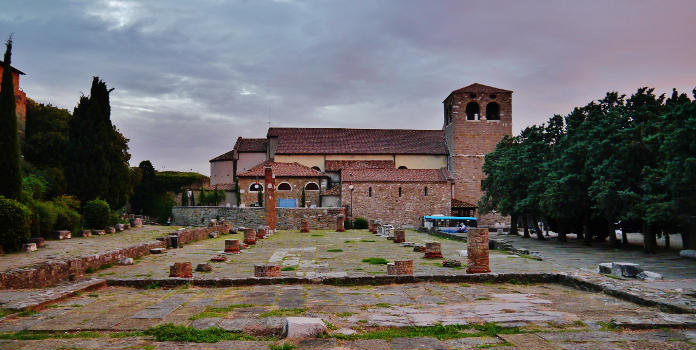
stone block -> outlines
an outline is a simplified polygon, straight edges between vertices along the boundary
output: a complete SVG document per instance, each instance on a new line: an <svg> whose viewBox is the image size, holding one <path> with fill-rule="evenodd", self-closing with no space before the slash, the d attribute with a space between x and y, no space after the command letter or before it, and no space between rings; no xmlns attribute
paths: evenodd
<svg viewBox="0 0 696 350"><path fill-rule="evenodd" d="M461 267L462 265L461 261L452 259L453 260L445 260L442 262L442 266L445 267L452 268Z"/></svg>
<svg viewBox="0 0 696 350"><path fill-rule="evenodd" d="M90 230L81 230L79 233L81 237L91 237L92 233L92 231Z"/></svg>
<svg viewBox="0 0 696 350"><path fill-rule="evenodd" d="M683 257L687 258L696 259L696 250L692 250L686 249L688 250L681 250L680 252L680 256Z"/></svg>
<svg viewBox="0 0 696 350"><path fill-rule="evenodd" d="M227 259L228 258L224 255L220 254L211 258L210 261L217 262L225 262Z"/></svg>
<svg viewBox="0 0 696 350"><path fill-rule="evenodd" d="M605 274L611 274L612 272L612 263L601 263L599 264L598 265L598 273Z"/></svg>
<svg viewBox="0 0 696 350"><path fill-rule="evenodd" d="M134 259L132 258L120 258L118 262L119 265L133 265L134 263Z"/></svg>
<svg viewBox="0 0 696 350"><path fill-rule="evenodd" d="M662 280L663 276L660 274L655 272L647 271L642 271L636 275L637 278L642 280L649 281Z"/></svg>
<svg viewBox="0 0 696 350"><path fill-rule="evenodd" d="M643 271L639 264L634 263L622 262L612 262L612 274L617 276L630 277L636 277L639 273Z"/></svg>
<svg viewBox="0 0 696 350"><path fill-rule="evenodd" d="M307 217L305 216L306 217L302 217L301 222L300 228L300 232L305 233L309 232L309 221Z"/></svg>
<svg viewBox="0 0 696 350"><path fill-rule="evenodd" d="M124 230L132 228L130 227L132 226L128 223L122 225L124 225Z"/></svg>
<svg viewBox="0 0 696 350"><path fill-rule="evenodd" d="M143 223L141 218L134 218L130 220L130 227L135 228L137 228L142 227Z"/></svg>
<svg viewBox="0 0 696 350"><path fill-rule="evenodd" d="M487 228L469 228L467 235L467 254L468 264L466 272L469 273L486 273L490 272L489 253L489 240L488 238L489 232Z"/></svg>
<svg viewBox="0 0 696 350"><path fill-rule="evenodd" d="M125 228L124 224L116 224L115 228L116 232L121 232L125 230Z"/></svg>
<svg viewBox="0 0 696 350"><path fill-rule="evenodd" d="M441 243L437 242L427 242L425 246L425 253L424 258L429 259L436 259L441 258L443 257L441 251Z"/></svg>
<svg viewBox="0 0 696 350"><path fill-rule="evenodd" d="M400 245L403 247L415 247L416 243L414 242L402 242Z"/></svg>
<svg viewBox="0 0 696 350"><path fill-rule="evenodd" d="M104 230L92 230L92 235L105 235L106 233L106 231Z"/></svg>
<svg viewBox="0 0 696 350"><path fill-rule="evenodd" d="M59 240L70 239L71 239L71 232L66 230L61 230L57 231L54 231L54 237Z"/></svg>
<svg viewBox="0 0 696 350"><path fill-rule="evenodd" d="M336 232L345 232L345 225L344 227L345 219L345 215L343 214L339 214L336 218Z"/></svg>
<svg viewBox="0 0 696 350"><path fill-rule="evenodd" d="M258 227L256 231L256 239L264 239L266 235L266 228L262 226L260 227Z"/></svg>
<svg viewBox="0 0 696 350"><path fill-rule="evenodd" d="M175 248L179 248L180 244L179 234L175 234L173 235L169 235L168 238L168 247Z"/></svg>
<svg viewBox="0 0 696 350"><path fill-rule="evenodd" d="M237 234L238 232L238 228L234 227L233 227L229 229L228 233L231 234Z"/></svg>
<svg viewBox="0 0 696 350"><path fill-rule="evenodd" d="M192 266L191 262L177 262L170 266L170 273L169 277L188 278L192 278Z"/></svg>
<svg viewBox="0 0 696 350"><path fill-rule="evenodd" d="M254 268L254 276L257 277L281 277L281 266L279 265L255 265Z"/></svg>
<svg viewBox="0 0 696 350"><path fill-rule="evenodd" d="M202 263L203 264L198 264L196 268L196 271L201 272L212 272L212 266L208 264Z"/></svg>
<svg viewBox="0 0 696 350"><path fill-rule="evenodd" d="M35 243L38 249L46 247L45 246L45 239L42 237L33 237L28 240L28 243Z"/></svg>
<svg viewBox="0 0 696 350"><path fill-rule="evenodd" d="M244 231L244 239L243 243L249 245L254 245L256 242L256 230L252 228L246 228Z"/></svg>
<svg viewBox="0 0 696 350"><path fill-rule="evenodd" d="M425 252L426 247L424 246L426 245L416 244L414 247L413 251L416 252Z"/></svg>
<svg viewBox="0 0 696 350"><path fill-rule="evenodd" d="M387 275L413 275L413 260L398 260L387 264Z"/></svg>
<svg viewBox="0 0 696 350"><path fill-rule="evenodd" d="M226 239L225 242L225 247L224 251L227 253L235 253L235 254L240 252L240 243L238 239Z"/></svg>
<svg viewBox="0 0 696 350"><path fill-rule="evenodd" d="M405 231L403 230L396 230L394 231L393 242L396 243L401 243L405 242Z"/></svg>
<svg viewBox="0 0 696 350"><path fill-rule="evenodd" d="M209 238L218 238L219 236L219 235L218 231L213 231L208 234Z"/></svg>
<svg viewBox="0 0 696 350"><path fill-rule="evenodd" d="M112 234L116 232L116 231L115 227L108 226L110 227L106 227L104 231L108 234Z"/></svg>
<svg viewBox="0 0 696 350"><path fill-rule="evenodd" d="M283 327L283 335L287 338L294 339L309 338L313 338L325 333L326 331L326 326L321 318L297 317L288 317L284 320Z"/></svg>
<svg viewBox="0 0 696 350"><path fill-rule="evenodd" d="M162 254L166 252L166 248L152 248L151 250L150 248L150 253L153 254Z"/></svg>
<svg viewBox="0 0 696 350"><path fill-rule="evenodd" d="M37 246L36 243L26 243L22 245L22 252L27 252L27 253L36 251L37 250Z"/></svg>

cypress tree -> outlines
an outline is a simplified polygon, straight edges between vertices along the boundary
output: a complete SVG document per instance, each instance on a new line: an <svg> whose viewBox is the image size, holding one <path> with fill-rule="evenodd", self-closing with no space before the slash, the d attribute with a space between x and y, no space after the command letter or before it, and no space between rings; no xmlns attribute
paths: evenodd
<svg viewBox="0 0 696 350"><path fill-rule="evenodd" d="M190 204L188 205L192 206L196 206L195 201L195 191L192 191L191 194L189 202Z"/></svg>
<svg viewBox="0 0 696 350"><path fill-rule="evenodd" d="M4 169L0 173L0 195L13 199L19 199L21 192L21 181L20 148L17 127L17 119L11 63L12 37L7 40L4 57L2 81L0 90L0 163Z"/></svg>
<svg viewBox="0 0 696 350"><path fill-rule="evenodd" d="M183 191L182 193L181 202L181 206L188 206L188 200L187 191Z"/></svg>

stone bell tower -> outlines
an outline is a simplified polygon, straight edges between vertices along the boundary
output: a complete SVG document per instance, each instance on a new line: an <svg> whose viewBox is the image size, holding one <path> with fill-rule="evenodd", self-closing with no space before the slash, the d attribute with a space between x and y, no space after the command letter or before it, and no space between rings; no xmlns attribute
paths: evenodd
<svg viewBox="0 0 696 350"><path fill-rule="evenodd" d="M506 135L512 135L512 91L475 83L451 92L443 102L444 106L444 121L443 128L449 153L448 168L454 180L453 198L476 206L482 195L481 184L483 177L482 167L485 155L495 149L497 143Z"/></svg>

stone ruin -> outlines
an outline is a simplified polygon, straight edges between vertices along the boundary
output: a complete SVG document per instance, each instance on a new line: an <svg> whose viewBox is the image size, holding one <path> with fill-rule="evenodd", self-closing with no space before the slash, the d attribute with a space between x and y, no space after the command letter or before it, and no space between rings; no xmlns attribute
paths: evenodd
<svg viewBox="0 0 696 350"><path fill-rule="evenodd" d="M394 230L393 242L396 243L403 243L406 241L405 238L405 231L403 230Z"/></svg>
<svg viewBox="0 0 696 350"><path fill-rule="evenodd" d="M413 275L413 260L397 260L387 264L387 275Z"/></svg>
<svg viewBox="0 0 696 350"><path fill-rule="evenodd" d="M490 272L489 259L489 244L488 235L489 233L487 228L469 228L467 235L467 248L468 264L466 272L469 273L486 273Z"/></svg>
<svg viewBox="0 0 696 350"><path fill-rule="evenodd" d="M301 220L300 231L302 233L308 233L309 231L309 221L307 217L308 216L303 216Z"/></svg>
<svg viewBox="0 0 696 350"><path fill-rule="evenodd" d="M244 239L243 243L247 245L255 245L256 243L256 230L253 228L245 228L244 231Z"/></svg>
<svg viewBox="0 0 696 350"><path fill-rule="evenodd" d="M425 253L424 258L429 259L438 259L443 258L443 256L441 252L441 243L437 242L427 242L425 246Z"/></svg>
<svg viewBox="0 0 696 350"><path fill-rule="evenodd" d="M345 220L345 215L341 213L342 214L337 215L336 222L336 232L345 232L345 224L344 226Z"/></svg>
<svg viewBox="0 0 696 350"><path fill-rule="evenodd" d="M169 277L186 278L192 278L192 266L191 262L178 262L170 266L170 273Z"/></svg>
<svg viewBox="0 0 696 350"><path fill-rule="evenodd" d="M264 239L266 235L266 228L263 226L259 226L256 231L256 239Z"/></svg>
<svg viewBox="0 0 696 350"><path fill-rule="evenodd" d="M254 268L254 276L257 277L281 277L281 266L279 265L255 265Z"/></svg>

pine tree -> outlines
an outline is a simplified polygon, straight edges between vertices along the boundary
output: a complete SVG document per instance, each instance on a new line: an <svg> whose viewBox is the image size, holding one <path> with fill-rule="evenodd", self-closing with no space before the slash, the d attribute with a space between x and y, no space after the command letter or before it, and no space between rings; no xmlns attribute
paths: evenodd
<svg viewBox="0 0 696 350"><path fill-rule="evenodd" d="M3 72L0 95L0 163L4 169L0 172L0 195L13 199L19 199L21 192L21 180L22 182L20 159L20 150L17 126L17 119L11 63L12 37L7 40L4 58Z"/></svg>

